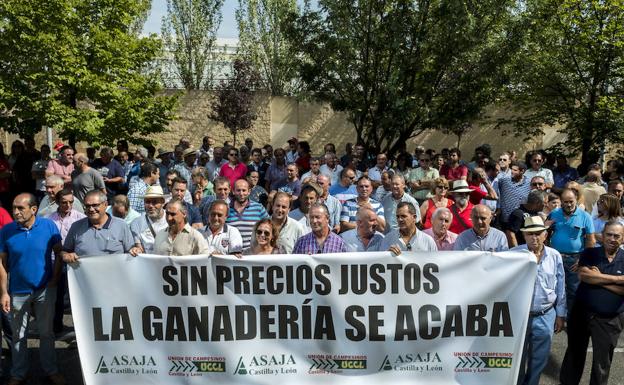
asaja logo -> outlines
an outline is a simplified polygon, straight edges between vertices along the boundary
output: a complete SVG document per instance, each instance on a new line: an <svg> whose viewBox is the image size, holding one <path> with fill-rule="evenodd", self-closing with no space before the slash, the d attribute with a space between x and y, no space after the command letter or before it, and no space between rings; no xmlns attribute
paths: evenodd
<svg viewBox="0 0 624 385"><path fill-rule="evenodd" d="M292 354L282 354L280 355L257 355L245 360L243 356L239 357L236 367L233 373L235 375L252 375L275 374L289 374L296 373L296 362Z"/></svg>
<svg viewBox="0 0 624 385"><path fill-rule="evenodd" d="M114 355L111 359L107 360L104 356L101 356L98 362L96 370L94 374L157 374L156 363L155 359L151 356L145 355Z"/></svg>
<svg viewBox="0 0 624 385"><path fill-rule="evenodd" d="M400 354L393 356L386 355L377 371L388 371L392 370L403 371L417 371L421 372L426 371L441 371L443 366L439 365L442 361L437 352L423 352L421 353L410 353Z"/></svg>

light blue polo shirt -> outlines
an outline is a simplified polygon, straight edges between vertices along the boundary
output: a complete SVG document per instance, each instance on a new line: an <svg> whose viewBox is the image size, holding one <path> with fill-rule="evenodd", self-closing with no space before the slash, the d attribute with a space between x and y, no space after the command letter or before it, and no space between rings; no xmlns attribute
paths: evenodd
<svg viewBox="0 0 624 385"><path fill-rule="evenodd" d="M558 208L550 213L549 218L554 222L551 227L553 231L551 238L551 247L563 254L572 254L579 253L584 250L584 237L595 232L593 222L591 216L584 210L577 207L575 211L569 218L565 218L563 208Z"/></svg>
<svg viewBox="0 0 624 385"><path fill-rule="evenodd" d="M52 249L54 245L61 242L61 236L54 222L46 218L36 217L34 224L30 229L26 229L14 221L4 226L0 231L0 252L9 254L7 259L9 278L9 294L29 294L47 285L53 273L53 266L51 258Z"/></svg>
<svg viewBox="0 0 624 385"><path fill-rule="evenodd" d="M88 218L81 219L73 223L69 230L64 242L63 249L68 252L75 252L79 257L86 256L97 256L111 254L122 254L128 252L134 245L134 239L129 227L124 220L109 215L107 222L99 229L92 226Z"/></svg>

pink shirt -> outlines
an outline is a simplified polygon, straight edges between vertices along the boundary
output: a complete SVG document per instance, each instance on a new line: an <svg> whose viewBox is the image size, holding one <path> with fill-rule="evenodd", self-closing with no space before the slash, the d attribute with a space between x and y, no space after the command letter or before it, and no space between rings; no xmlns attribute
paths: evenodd
<svg viewBox="0 0 624 385"><path fill-rule="evenodd" d="M58 159L54 159L49 162L45 172L52 172L60 177L64 179L65 176L71 177L71 175L74 170L74 164L72 163L66 166L62 165ZM71 182L67 182L66 184L71 186Z"/></svg>
<svg viewBox="0 0 624 385"><path fill-rule="evenodd" d="M445 237L440 240L436 236L433 232L433 228L428 228L430 229L423 230L424 233L432 237L436 243L438 251L445 251L452 250L455 242L458 236L457 234L449 231L447 231Z"/></svg>
<svg viewBox="0 0 624 385"><path fill-rule="evenodd" d="M82 213L73 209L72 209L69 214L62 218L57 211L49 215L48 218L53 221L59 230L63 241L64 241L70 228L73 223L81 219L87 217Z"/></svg>
<svg viewBox="0 0 624 385"><path fill-rule="evenodd" d="M238 163L233 169L229 163L225 163L220 169L219 176L225 177L229 179L231 185L231 189L234 190L234 183L240 179L244 179L247 173L247 169L246 165L242 163Z"/></svg>

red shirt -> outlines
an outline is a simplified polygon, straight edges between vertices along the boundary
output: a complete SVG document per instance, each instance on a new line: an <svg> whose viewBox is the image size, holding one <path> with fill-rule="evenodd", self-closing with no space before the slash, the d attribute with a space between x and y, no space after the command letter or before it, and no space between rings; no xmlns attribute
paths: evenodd
<svg viewBox="0 0 624 385"><path fill-rule="evenodd" d="M468 169L465 165L461 165L461 164L454 168L449 167L449 166L445 164L440 168L439 173L440 175L445 177L448 181L452 181L460 179L463 177L467 177L468 173Z"/></svg>
<svg viewBox="0 0 624 385"><path fill-rule="evenodd" d="M488 193L481 190L480 185L481 184L475 184L472 182L468 182L469 186L469 187L472 191L469 196L469 200L473 205L477 205L481 203L482 199L488 195Z"/></svg>
<svg viewBox="0 0 624 385"><path fill-rule="evenodd" d="M2 207L0 207L0 228L1 228L8 224L12 222L13 220L11 216L8 212L7 210L6 210Z"/></svg>
<svg viewBox="0 0 624 385"><path fill-rule="evenodd" d="M231 185L231 189L234 190L234 183L240 179L244 179L247 173L247 168L245 164L239 162L233 169L230 165L230 163L226 163L220 168L219 176L225 177L229 179Z"/></svg>
<svg viewBox="0 0 624 385"><path fill-rule="evenodd" d="M302 174L310 170L310 164L311 156L308 154L305 155L296 159L295 163L299 170L299 175L304 175Z"/></svg>
<svg viewBox="0 0 624 385"><path fill-rule="evenodd" d="M448 230L454 233L459 234L465 230L474 227L470 216L472 208L474 207L472 203L468 202L467 207L462 211L458 213L458 206L454 205L449 208L453 216L453 220L450 226ZM457 218L458 214L461 218L464 224L465 224L469 227L464 226Z"/></svg>

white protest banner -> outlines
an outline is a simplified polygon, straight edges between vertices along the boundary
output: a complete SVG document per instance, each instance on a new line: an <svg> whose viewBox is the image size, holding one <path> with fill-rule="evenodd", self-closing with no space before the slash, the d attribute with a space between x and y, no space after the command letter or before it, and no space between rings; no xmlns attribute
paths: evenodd
<svg viewBox="0 0 624 385"><path fill-rule="evenodd" d="M291 255L252 257L242 259L199 256L173 257L116 255L84 258L69 271L69 284L73 315L83 373L87 385L114 384L203 384L216 381L220 384L336 384L476 384L513 385L518 372L536 271L535 258L528 253L439 252L435 253L406 253L397 258L385 253L349 253L312 256Z"/></svg>

